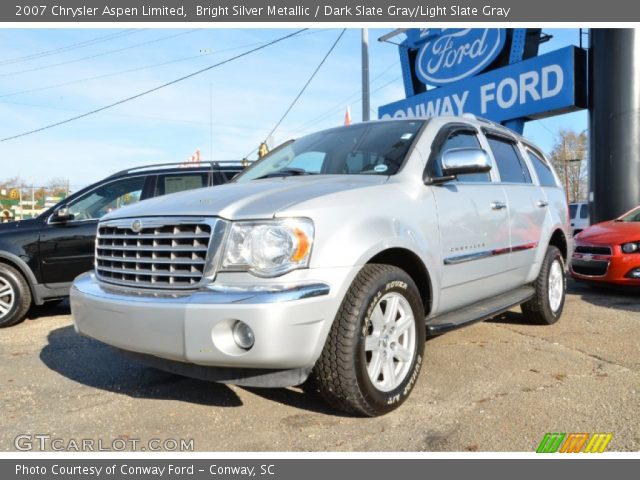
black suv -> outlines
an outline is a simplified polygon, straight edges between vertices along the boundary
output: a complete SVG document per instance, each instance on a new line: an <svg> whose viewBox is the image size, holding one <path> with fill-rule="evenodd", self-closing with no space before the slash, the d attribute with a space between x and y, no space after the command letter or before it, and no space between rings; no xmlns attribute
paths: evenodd
<svg viewBox="0 0 640 480"><path fill-rule="evenodd" d="M98 218L120 207L150 198L186 190L223 184L243 170L242 163L236 161L220 162L209 162L192 166L176 164L164 164L139 167L119 172L71 195L62 202L32 219L0 224L0 328L14 325L23 320L32 304L41 305L46 302L59 300L68 296L71 283L76 276L94 267L94 244Z"/></svg>

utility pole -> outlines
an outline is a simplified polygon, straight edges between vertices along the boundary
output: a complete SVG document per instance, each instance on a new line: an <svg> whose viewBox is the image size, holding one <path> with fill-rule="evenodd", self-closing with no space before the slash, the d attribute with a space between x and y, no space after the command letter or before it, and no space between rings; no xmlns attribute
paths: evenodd
<svg viewBox="0 0 640 480"><path fill-rule="evenodd" d="M568 166L570 162L580 162L583 160L579 158L568 158L566 138L563 137L563 160L565 183L565 191L567 203L571 203L569 188L569 168ZM574 184L573 193L573 201L577 201L577 196L575 190L575 186ZM578 136L578 138L584 133L584 129ZM579 183L579 177L578 180ZM575 184L575 178L574 181Z"/></svg>
<svg viewBox="0 0 640 480"><path fill-rule="evenodd" d="M209 114L210 130L209 134L210 138L210 159L212 162L214 158L213 145L213 94L212 83L210 80L209 87Z"/></svg>
<svg viewBox="0 0 640 480"><path fill-rule="evenodd" d="M368 41L368 28L362 28L362 121L370 121L370 101L369 78L369 64Z"/></svg>

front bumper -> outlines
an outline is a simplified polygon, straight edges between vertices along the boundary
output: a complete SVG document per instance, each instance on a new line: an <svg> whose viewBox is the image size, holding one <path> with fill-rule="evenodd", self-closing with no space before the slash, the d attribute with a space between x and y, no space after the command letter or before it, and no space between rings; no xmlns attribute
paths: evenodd
<svg viewBox="0 0 640 480"><path fill-rule="evenodd" d="M640 254L626 254L621 251L620 247L616 245L611 247L611 255L586 254L574 253L572 259L570 270L571 276L577 280L596 283L603 283L622 286L640 286L640 278L635 278L629 274L635 270L640 269Z"/></svg>
<svg viewBox="0 0 640 480"><path fill-rule="evenodd" d="M76 279L71 289L70 300L75 329L79 333L127 351L200 366L275 369L307 368L313 365L320 354L330 327L346 290L357 273L358 268L335 268L297 274L296 283L276 285L257 284L231 287L214 286L185 294L171 294L120 290L97 281L92 273L83 274ZM231 330L237 319L248 324L254 332L255 342L252 348L244 350L236 345ZM305 275L323 279L323 281L304 279Z"/></svg>

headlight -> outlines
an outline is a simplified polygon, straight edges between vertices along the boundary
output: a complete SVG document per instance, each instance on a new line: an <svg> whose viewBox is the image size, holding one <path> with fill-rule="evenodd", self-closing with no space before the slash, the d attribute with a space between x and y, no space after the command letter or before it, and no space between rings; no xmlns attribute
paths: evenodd
<svg viewBox="0 0 640 480"><path fill-rule="evenodd" d="M222 271L247 271L257 276L264 277L272 277L281 275L295 269L308 267L314 234L313 222L309 219L299 218L282 220L247 222L233 222L227 241L222 263Z"/></svg>
<svg viewBox="0 0 640 480"><path fill-rule="evenodd" d="M622 251L625 253L632 253L637 252L640 248L640 242L629 242L631 243L626 243L622 245Z"/></svg>

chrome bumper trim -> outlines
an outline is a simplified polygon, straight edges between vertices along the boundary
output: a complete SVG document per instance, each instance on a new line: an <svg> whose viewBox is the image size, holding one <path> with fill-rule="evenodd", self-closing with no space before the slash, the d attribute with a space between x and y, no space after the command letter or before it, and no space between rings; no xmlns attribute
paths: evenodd
<svg viewBox="0 0 640 480"><path fill-rule="evenodd" d="M329 295L330 291L330 286L324 283L314 283L291 285L245 286L216 285L212 284L207 287L191 292L175 292L128 289L98 282L92 278L93 273L87 273L77 278L71 288L88 295L115 301L127 301L145 303L200 304L264 304L288 302Z"/></svg>

